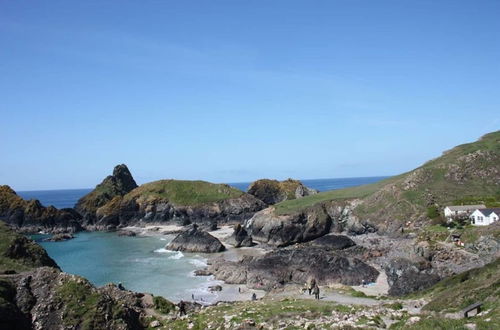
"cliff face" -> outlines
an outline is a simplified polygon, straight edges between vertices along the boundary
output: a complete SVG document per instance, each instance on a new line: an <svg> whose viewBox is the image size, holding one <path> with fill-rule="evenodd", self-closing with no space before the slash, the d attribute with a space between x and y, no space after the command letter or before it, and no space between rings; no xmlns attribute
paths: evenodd
<svg viewBox="0 0 500 330"><path fill-rule="evenodd" d="M91 192L80 199L75 206L75 210L85 218L87 222L95 220L95 213L99 207L103 206L117 196L122 196L126 194L137 187L137 185L126 165L122 164L116 166L113 171L113 174L107 177Z"/></svg>
<svg viewBox="0 0 500 330"><path fill-rule="evenodd" d="M262 179L252 183L249 188L248 193L254 196L269 205L272 205L287 200L291 200L300 198L318 193L318 191L307 187L297 180L289 179L282 181Z"/></svg>
<svg viewBox="0 0 500 330"><path fill-rule="evenodd" d="M158 222L175 221L183 224L192 222L203 223L236 221L240 222L251 217L256 212L264 208L265 204L255 197L224 184L214 184L202 181L161 180L142 185L122 196L116 196L108 202L96 210L93 220L85 223L86 228L97 229L113 228L118 226L131 225L141 222L158 223Z"/></svg>
<svg viewBox="0 0 500 330"><path fill-rule="evenodd" d="M65 209L59 210L52 206L46 207L42 206L38 200L31 200L27 201L18 196L8 185L0 186L0 219L27 232L48 231L52 232L67 231L73 232L81 229L80 222L81 216L72 209Z"/></svg>

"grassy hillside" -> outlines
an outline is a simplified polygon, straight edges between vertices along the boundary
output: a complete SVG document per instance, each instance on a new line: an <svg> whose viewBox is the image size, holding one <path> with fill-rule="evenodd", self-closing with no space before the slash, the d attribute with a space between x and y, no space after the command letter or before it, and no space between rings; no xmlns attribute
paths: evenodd
<svg viewBox="0 0 500 330"><path fill-rule="evenodd" d="M228 199L237 198L245 193L241 191L225 184L215 184L203 181L167 180L160 180L150 183L144 184L124 196L124 200L131 199L137 199L138 201L165 200L177 205L186 205L184 206L196 205L221 201Z"/></svg>
<svg viewBox="0 0 500 330"><path fill-rule="evenodd" d="M380 219L403 220L413 219L425 216L429 207L440 209L447 204L451 204L457 200L468 200L475 202L482 200L500 199L500 138L500 130L483 136L479 141L458 146L446 152L440 157L430 161L412 171L373 184L326 192L296 200L286 201L275 205L275 212L279 214L291 214L302 210L315 204L328 201L352 198L358 198L363 199L363 203L355 209L355 214L367 220L376 220Z"/></svg>

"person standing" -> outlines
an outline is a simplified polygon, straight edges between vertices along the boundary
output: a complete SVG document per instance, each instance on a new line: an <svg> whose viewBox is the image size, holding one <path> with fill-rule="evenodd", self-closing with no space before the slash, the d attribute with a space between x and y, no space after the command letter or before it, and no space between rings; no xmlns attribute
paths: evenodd
<svg viewBox="0 0 500 330"><path fill-rule="evenodd" d="M316 300L319 300L320 290L317 284L316 284L313 289L313 293L315 297Z"/></svg>
<svg viewBox="0 0 500 330"><path fill-rule="evenodd" d="M179 314L180 316L187 315L186 310L186 306L184 301L182 300L181 300L178 305L179 309Z"/></svg>

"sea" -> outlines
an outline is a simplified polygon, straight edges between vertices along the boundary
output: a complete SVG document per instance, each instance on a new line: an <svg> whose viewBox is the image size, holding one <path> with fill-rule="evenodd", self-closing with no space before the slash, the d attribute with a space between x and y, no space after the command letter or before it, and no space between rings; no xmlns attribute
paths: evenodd
<svg viewBox="0 0 500 330"><path fill-rule="evenodd" d="M173 301L194 298L205 303L212 303L218 300L218 293L210 291L208 287L222 283L209 276L198 277L193 274L195 270L207 267L207 256L202 254L169 251L164 247L175 237L171 235L139 236L132 237L119 236L115 233L99 232L82 232L76 234L74 239L61 242L47 242L43 240L50 236L42 234L30 236L45 248L49 254L65 272L82 276L86 278L95 285L101 286L111 282L116 284L120 283L128 289L140 292L149 292L155 295L161 295ZM58 208L72 208L78 200L93 189L65 189L63 190L24 191L17 192L23 199L39 199L44 206L52 205ZM344 178L301 180L308 187L322 191L337 189L377 182L387 177L360 177L356 178ZM249 188L250 182L230 183L228 184L245 192Z"/></svg>

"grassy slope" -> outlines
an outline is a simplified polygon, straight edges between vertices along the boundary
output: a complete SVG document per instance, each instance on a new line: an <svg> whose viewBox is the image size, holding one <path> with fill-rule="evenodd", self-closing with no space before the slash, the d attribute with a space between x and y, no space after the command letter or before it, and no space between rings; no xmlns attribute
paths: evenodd
<svg viewBox="0 0 500 330"><path fill-rule="evenodd" d="M165 200L177 205L182 205L186 206L203 204L221 201L228 199L237 198L244 194L242 191L224 184L215 184L203 181L167 180L160 180L150 183L144 184L124 196L124 199L135 199L147 201L152 200Z"/></svg>
<svg viewBox="0 0 500 330"><path fill-rule="evenodd" d="M423 212L427 204L426 193L430 191L437 198L436 203L450 203L454 200L468 196L488 196L500 194L500 188L496 185L474 178L468 178L467 184L460 184L444 177L449 167L458 164L462 164L458 159L463 156L481 150L491 153L495 158L490 161L479 160L473 163L473 170L480 171L493 167L500 156L500 131L486 135L478 141L458 146L446 152L440 157L430 161L415 170L372 184L326 192L296 200L285 201L275 205L275 213L280 214L289 214L300 211L315 204L327 201L352 198L363 198L367 201L370 196L378 194L374 200L369 202L357 211L362 215L371 213L375 210L385 208L390 204L398 204L397 209L393 211L397 218L402 218L415 211ZM403 189L403 185L409 180L417 181L416 185L409 189ZM394 187L397 193L394 195L394 190L389 191L388 187ZM471 166L466 164L461 166Z"/></svg>

